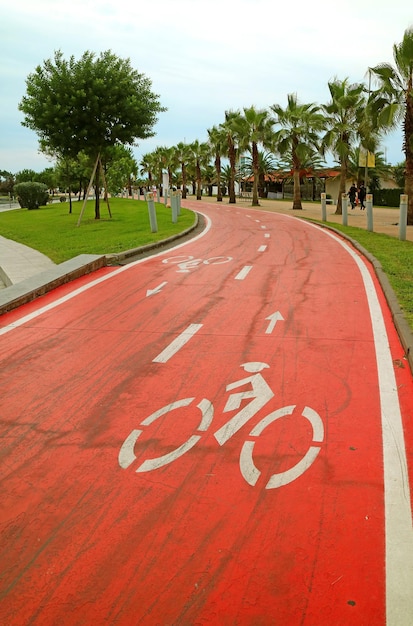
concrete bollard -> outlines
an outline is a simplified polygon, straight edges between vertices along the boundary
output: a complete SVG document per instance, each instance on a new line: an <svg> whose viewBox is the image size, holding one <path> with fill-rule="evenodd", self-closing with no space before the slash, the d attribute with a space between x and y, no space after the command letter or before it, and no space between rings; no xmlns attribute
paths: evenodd
<svg viewBox="0 0 413 626"><path fill-rule="evenodd" d="M321 193L321 199L322 217L322 221L326 221L327 220L326 209L326 193Z"/></svg>
<svg viewBox="0 0 413 626"><path fill-rule="evenodd" d="M348 198L346 193L342 193L342 224L345 226L349 225L348 224Z"/></svg>
<svg viewBox="0 0 413 626"><path fill-rule="evenodd" d="M177 213L179 217L181 213L181 204L182 192L181 190L177 190Z"/></svg>
<svg viewBox="0 0 413 626"><path fill-rule="evenodd" d="M367 230L371 232L373 232L373 195L371 194L367 194L366 197L366 201L367 223Z"/></svg>
<svg viewBox="0 0 413 626"><path fill-rule="evenodd" d="M404 241L406 238L407 216L408 200L408 195L402 194L400 197L400 206L399 229L399 239Z"/></svg>
<svg viewBox="0 0 413 626"><path fill-rule="evenodd" d="M154 202L154 194L152 193L147 193L146 198L148 206L149 217L151 230L154 233L158 231L156 212Z"/></svg>
<svg viewBox="0 0 413 626"><path fill-rule="evenodd" d="M177 223L178 219L178 195L176 191L172 191L170 194L171 199L172 219L172 223Z"/></svg>

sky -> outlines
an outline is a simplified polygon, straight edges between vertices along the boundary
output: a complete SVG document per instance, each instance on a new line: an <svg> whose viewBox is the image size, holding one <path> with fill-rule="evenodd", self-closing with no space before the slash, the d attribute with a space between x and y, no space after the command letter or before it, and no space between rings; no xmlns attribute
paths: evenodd
<svg viewBox="0 0 413 626"><path fill-rule="evenodd" d="M27 168L40 172L54 164L39 152L37 133L22 126L23 116L17 106L26 92L26 77L47 59L53 58L56 50L61 50L65 58L78 58L87 50L98 53L109 49L120 58L129 58L133 67L152 81L152 91L159 95L161 105L167 107L154 128L155 136L139 142L133 151L137 161L160 146L173 146L180 142L207 141L207 130L225 121L225 112L252 106L267 109L274 103L286 107L288 93L295 93L301 103L327 103L329 99L328 82L336 78L367 83L368 68L383 62L393 63L393 44L401 42L405 30L413 24L413 8L407 0L347 0L341 3L330 0L297 1L290 4L273 0L209 0L203 4L197 0L64 0L0 0L0 169L14 173ZM401 129L384 137L381 149L388 163L395 164L403 160Z"/></svg>

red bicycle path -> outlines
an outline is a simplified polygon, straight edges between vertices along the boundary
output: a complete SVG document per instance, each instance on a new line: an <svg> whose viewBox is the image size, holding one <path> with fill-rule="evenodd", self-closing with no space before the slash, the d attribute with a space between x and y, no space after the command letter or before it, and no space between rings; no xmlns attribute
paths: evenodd
<svg viewBox="0 0 413 626"><path fill-rule="evenodd" d="M212 225L206 234L182 246L120 269L107 268L65 286L0 318L2 462L0 616L4 624L243 624L410 624L412 603L405 591L412 577L411 522L400 532L401 547L388 530L400 501L389 502L386 489L383 423L393 429L393 414L383 415L377 351L368 299L360 270L347 248L323 230L289 217L226 207L201 204ZM353 250L373 281L387 332L401 412L406 460L395 436L404 485L396 485L411 512L413 384L387 305L369 263ZM214 435L237 411L225 411L230 384L247 378L243 363L267 363L263 376L275 396L221 447ZM265 489L270 477L297 465L313 443L314 432L302 414L308 406L320 416L325 430L316 459L298 479L274 489ZM183 456L154 471L136 472L143 461L172 452L195 433L202 438ZM240 469L240 453L245 441L254 439L254 463L262 473L255 485L248 484ZM137 428L142 431L133 448L133 463L121 468L118 455L127 437ZM288 405L293 413L273 421L256 439L250 434L266 415ZM165 363L157 358L194 323L200 327ZM207 432L199 432L200 412L194 402L209 399L215 410ZM196 398L189 406L167 412L146 426L141 423L159 409L184 398ZM184 264L189 255L201 262ZM214 263L218 257L232 257L226 262Z"/></svg>

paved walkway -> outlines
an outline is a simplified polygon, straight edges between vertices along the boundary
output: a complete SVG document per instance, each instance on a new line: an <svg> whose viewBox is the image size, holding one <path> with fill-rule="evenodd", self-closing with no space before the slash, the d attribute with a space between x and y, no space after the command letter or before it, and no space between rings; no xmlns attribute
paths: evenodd
<svg viewBox="0 0 413 626"><path fill-rule="evenodd" d="M274 211L301 217L322 220L322 216L321 203L302 202L303 210L292 210L292 200L274 200L260 199L260 205L259 209ZM398 238L399 236L399 209L394 209L383 207L373 207L373 232L381 233ZM349 208L348 213L348 226L367 229L367 212L358 208L353 209ZM343 219L342 215L335 215L335 205L327 205L327 222L334 224L343 224ZM406 236L407 241L413 241L413 226L408 226ZM243 201L239 206L249 207L252 203Z"/></svg>
<svg viewBox="0 0 413 626"><path fill-rule="evenodd" d="M29 247L6 238L0 236L0 279L3 284L2 286L6 287L20 282L26 279L36 275L55 266L55 264L45 255Z"/></svg>

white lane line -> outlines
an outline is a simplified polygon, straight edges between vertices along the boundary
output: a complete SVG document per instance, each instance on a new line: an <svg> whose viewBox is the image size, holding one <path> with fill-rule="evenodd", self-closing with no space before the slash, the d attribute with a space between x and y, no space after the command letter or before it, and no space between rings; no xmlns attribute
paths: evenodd
<svg viewBox="0 0 413 626"><path fill-rule="evenodd" d="M158 356L153 359L153 362L160 363L165 363L181 349L195 334L197 332L202 328L203 324L190 324L186 330L184 331L163 350Z"/></svg>
<svg viewBox="0 0 413 626"><path fill-rule="evenodd" d="M262 230L263 229L266 229L267 227L265 225L261 225Z"/></svg>
<svg viewBox="0 0 413 626"><path fill-rule="evenodd" d="M121 267L79 288L47 305L46 305L6 326L0 328L0 336L9 332L15 329L70 300L75 297L85 292L89 289L130 269L137 265L146 261L150 258L155 258L180 248L188 244L196 241L207 234L211 227L212 223L208 216L200 212L206 220L206 228L198 235L189 242L181 243L169 250L154 254L147 258L141 259Z"/></svg>
<svg viewBox="0 0 413 626"><path fill-rule="evenodd" d="M269 233L265 233L264 236L266 238L270 238L270 234Z"/></svg>
<svg viewBox="0 0 413 626"><path fill-rule="evenodd" d="M362 258L346 243L328 231L322 230L325 234L333 238L347 251L357 264L363 280L369 307L375 347L378 376L383 446L384 476L386 593L386 626L403 626L411 623L413 611L413 525L408 470L402 418L391 352L383 315L373 280ZM315 228L319 227L309 224Z"/></svg>
<svg viewBox="0 0 413 626"><path fill-rule="evenodd" d="M252 267L253 266L246 266L235 276L235 280L241 280L245 279L249 272L251 271Z"/></svg>
<svg viewBox="0 0 413 626"><path fill-rule="evenodd" d="M262 245L258 248L258 252L263 252L267 249L267 245Z"/></svg>

